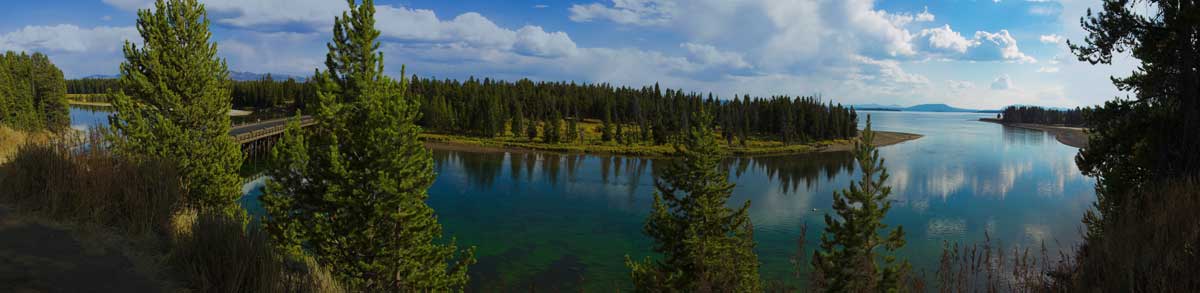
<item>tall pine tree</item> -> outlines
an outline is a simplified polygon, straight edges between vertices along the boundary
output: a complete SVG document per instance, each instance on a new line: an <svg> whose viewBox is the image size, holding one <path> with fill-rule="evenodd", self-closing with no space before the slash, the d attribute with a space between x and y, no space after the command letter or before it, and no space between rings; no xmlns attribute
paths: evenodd
<svg viewBox="0 0 1200 293"><path fill-rule="evenodd" d="M335 19L332 42L328 46L327 69L316 76L319 100L311 133L305 137L295 121L272 154L278 166L268 172L272 178L262 199L268 212L267 228L275 240L292 252L307 251L324 265L333 268L339 279L354 288L368 292L389 291L443 291L462 290L468 280L467 267L474 262L473 248L460 252L452 240L441 244L442 231L433 210L426 205L427 191L434 179L432 155L417 138L422 129L414 124L420 113L418 99L408 94L406 80L395 81L384 75L382 54L377 53L379 32L375 27L373 0L363 0L360 6L349 0L350 11Z"/></svg>
<svg viewBox="0 0 1200 293"><path fill-rule="evenodd" d="M113 97L115 111L109 122L115 129L112 137L117 150L129 155L165 158L175 161L180 172L185 201L198 208L237 211L236 201L241 195L241 180L237 174L243 158L238 145L229 136L230 120L227 114L232 107L229 74L224 61L217 57L217 45L210 42L209 22L204 6L195 0L157 0L154 9L139 10L137 26L143 40L142 46L127 42L124 48L125 62L121 64L121 91Z"/></svg>
<svg viewBox="0 0 1200 293"><path fill-rule="evenodd" d="M833 208L838 217L825 214L826 229L822 235L819 251L815 252L812 261L814 269L813 283L816 288L832 292L885 292L899 290L910 264L906 260L898 264L892 253L905 244L903 227L898 227L887 234L886 238L879 236L888 227L882 222L891 206L887 198L892 189L884 184L889 176L873 143L873 134L869 115L861 140L855 143L854 155L863 174L859 182L852 182L848 189L833 194ZM884 264L876 264L879 256L876 251L881 248L889 253L882 256Z"/></svg>
<svg viewBox="0 0 1200 293"><path fill-rule="evenodd" d="M652 208L643 231L655 240L654 251L662 255L661 261L648 257L639 263L626 256L626 263L630 268L635 287L640 291L661 292L758 292L760 287L757 256L754 252L753 228L748 214L749 200L738 209L725 207L735 185L728 182L728 173L720 164L722 155L711 126L712 117L705 112L700 112L685 134L684 143L675 147L680 156L667 167L660 179L655 182L656 191Z"/></svg>

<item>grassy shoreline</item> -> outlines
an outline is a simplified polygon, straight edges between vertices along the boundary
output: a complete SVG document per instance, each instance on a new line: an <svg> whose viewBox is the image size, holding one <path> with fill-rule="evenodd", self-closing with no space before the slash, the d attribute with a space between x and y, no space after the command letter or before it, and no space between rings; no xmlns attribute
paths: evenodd
<svg viewBox="0 0 1200 293"><path fill-rule="evenodd" d="M493 138L484 138L438 133L424 133L420 136L428 147L439 149L474 151L552 152L623 155L653 157L666 157L674 154L674 148L670 145L621 145L613 143L599 144L577 143L562 143L552 144L505 136ZM775 141L748 141L746 147L721 145L731 156L763 156L823 152L849 151L853 146L853 140L841 139L821 141L807 144L786 145ZM875 146L887 146L921 138L923 135L897 132L877 131Z"/></svg>
<svg viewBox="0 0 1200 293"><path fill-rule="evenodd" d="M1005 122L1001 120L993 118L979 118L980 121L1000 124L1002 125L1027 129L1043 131L1053 134L1057 141L1065 145L1078 148L1086 148L1088 139L1084 128L1025 123L1013 123Z"/></svg>

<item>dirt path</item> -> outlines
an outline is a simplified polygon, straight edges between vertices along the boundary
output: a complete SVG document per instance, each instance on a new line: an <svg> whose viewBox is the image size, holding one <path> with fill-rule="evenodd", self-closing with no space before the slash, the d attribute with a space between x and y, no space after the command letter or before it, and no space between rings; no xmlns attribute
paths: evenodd
<svg viewBox="0 0 1200 293"><path fill-rule="evenodd" d="M118 249L111 247L109 241L84 237L74 229L60 227L19 216L4 206L0 206L0 292L165 292L164 285L146 273L145 265L128 257Z"/></svg>

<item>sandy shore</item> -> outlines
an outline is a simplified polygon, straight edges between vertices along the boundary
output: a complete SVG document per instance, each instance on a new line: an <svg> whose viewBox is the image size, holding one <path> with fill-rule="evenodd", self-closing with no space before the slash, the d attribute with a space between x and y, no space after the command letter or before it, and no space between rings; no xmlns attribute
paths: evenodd
<svg viewBox="0 0 1200 293"><path fill-rule="evenodd" d="M995 123L1013 127L1044 131L1054 135L1057 141L1066 145L1078 148L1086 148L1087 144L1087 140L1086 129L1077 127L1070 127L1049 125L1022 123L1007 123L997 119L991 118L981 118L980 121Z"/></svg>
<svg viewBox="0 0 1200 293"><path fill-rule="evenodd" d="M610 148L598 149L575 149L569 150L550 147L546 148L506 145L502 143L485 145L473 142L466 142L442 140L427 140L424 144L431 149L457 151L480 152L501 152L524 153L540 152L606 154L649 157L662 157L662 155L630 153ZM791 147L775 152L768 149L762 152L746 153L739 153L735 151L732 155L739 156L769 156L806 153L849 151L853 149L853 141L847 140L839 140L832 143L816 145L801 145ZM879 147L893 145L921 138L924 135L908 133L881 131L876 131L875 145Z"/></svg>

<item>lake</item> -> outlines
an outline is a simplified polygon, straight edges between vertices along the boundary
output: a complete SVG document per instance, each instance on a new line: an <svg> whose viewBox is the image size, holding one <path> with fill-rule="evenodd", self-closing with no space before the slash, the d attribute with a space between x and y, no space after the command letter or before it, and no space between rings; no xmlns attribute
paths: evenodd
<svg viewBox="0 0 1200 293"><path fill-rule="evenodd" d="M471 267L472 291L494 291L498 287L565 291L580 288L604 290L629 287L628 269L624 265L625 254L640 259L651 254L649 239L640 232L652 200L655 169L660 160L631 157L538 153L476 152L433 150L438 178L429 191L429 204L436 210L446 236L455 238L460 246L476 246L479 263ZM859 116L872 115L874 129L923 134L921 139L879 149L891 177L893 207L885 222L905 228L907 245L899 251L918 269L934 275L944 242L980 242L988 234L996 245L1039 247L1044 243L1053 255L1060 248L1075 245L1081 238L1081 218L1095 199L1094 179L1082 175L1073 161L1077 149L1059 143L1047 133L976 121L990 114L959 113L861 112ZM726 161L731 181L737 184L729 206L736 207L750 199L762 279L795 282L789 260L793 254L801 225L808 224L806 257L816 246L835 191L843 189L859 176L849 153L813 154L730 159ZM247 184L243 204L253 212L261 213L257 201L262 181ZM89 116L72 108L73 125L77 115L84 119Z"/></svg>

